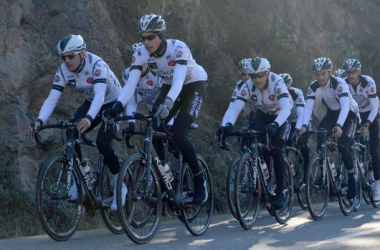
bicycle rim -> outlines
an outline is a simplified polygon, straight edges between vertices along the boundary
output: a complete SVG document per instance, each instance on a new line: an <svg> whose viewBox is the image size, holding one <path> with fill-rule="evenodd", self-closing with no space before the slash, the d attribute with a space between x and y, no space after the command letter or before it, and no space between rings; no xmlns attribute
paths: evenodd
<svg viewBox="0 0 380 250"><path fill-rule="evenodd" d="M356 212L360 210L361 205L363 198L363 186L362 182L364 181L362 177L362 174L360 173L360 169L357 168L358 183L357 184L357 196L354 205L354 211Z"/></svg>
<svg viewBox="0 0 380 250"><path fill-rule="evenodd" d="M253 166L254 160L250 153L245 153L241 158L239 162L238 166L236 170L234 192L236 214L240 224L244 229L248 230L252 228L258 216L260 208L260 203L261 191L260 182L258 176L258 171Z"/></svg>
<svg viewBox="0 0 380 250"><path fill-rule="evenodd" d="M162 204L161 197L161 191L157 176L157 174L152 167L150 172L151 180L148 184L147 179L145 159L142 159L142 155L138 153L129 156L121 168L117 185L117 203L119 208L123 208L118 210L120 221L127 236L134 242L138 244L144 244L151 240L154 236L158 229L161 215ZM124 206L122 205L121 192L123 183L129 188Z"/></svg>
<svg viewBox="0 0 380 250"><path fill-rule="evenodd" d="M347 195L348 183L348 175L346 169L342 163L340 176L340 180L338 184L336 185L339 185L338 188L342 189L338 195L338 200L340 208L342 212L345 216L349 216L352 212L354 209L354 205L356 202L356 197L353 199L348 199L346 195Z"/></svg>
<svg viewBox="0 0 380 250"><path fill-rule="evenodd" d="M290 166L292 166L291 169L295 172L293 175L294 179L293 180L294 185L293 193L294 191L297 195L297 200L300 206L303 210L307 210L306 193L305 195L306 190L306 186L304 182L304 174L303 159L301 154L297 151L292 148L288 148L287 155L288 161Z"/></svg>
<svg viewBox="0 0 380 250"><path fill-rule="evenodd" d="M234 187L236 170L239 162L240 156L236 156L238 157L233 158L229 166L228 172L227 175L227 181L226 185L227 189L227 197L228 205L232 215L237 219L236 210L235 211L234 192Z"/></svg>
<svg viewBox="0 0 380 250"><path fill-rule="evenodd" d="M47 160L40 169L38 177L36 197L38 214L43 227L47 234L53 239L57 241L64 241L69 239L75 232L79 223L80 216L82 212L81 200L82 194L80 188L78 190L78 200L74 202L68 202L68 192L74 180L78 188L80 185L76 177L74 178L69 169L67 162L66 157L61 154L56 154Z"/></svg>
<svg viewBox="0 0 380 250"><path fill-rule="evenodd" d="M329 183L327 174L327 170L326 172L324 180L321 184L317 181L322 179L321 174L322 176L322 167L319 165L322 160L322 156L319 154L313 157L310 162L308 166L306 180L306 199L308 207L310 214L314 220L318 220L322 219L326 212L328 204L329 188Z"/></svg>
<svg viewBox="0 0 380 250"><path fill-rule="evenodd" d="M110 208L113 201L115 183L112 175L107 166L103 166L101 177L99 185L100 191L100 195L102 200L103 206L101 209L101 213L103 220L107 227L111 232L115 234L119 234L123 232L123 229L119 219L119 217L116 211L112 211Z"/></svg>
<svg viewBox="0 0 380 250"><path fill-rule="evenodd" d="M207 230L211 222L213 211L214 202L213 199L213 191L211 178L209 170L206 161L199 155L197 155L198 161L205 178L207 185L208 198L206 202L200 205L196 206L192 206L185 208L181 209L181 214L185 225L189 232L195 236L199 236L204 234ZM187 197L193 196L194 191L194 187L193 176L190 168L186 165L184 169L185 171L181 190L182 194L182 199L186 201Z"/></svg>
<svg viewBox="0 0 380 250"><path fill-rule="evenodd" d="M286 164L286 169L284 183L284 192L286 199L286 204L284 208L280 209L275 209L274 211L274 215L277 222L281 224L285 224L289 219L290 217L293 204L292 200L293 198L293 184L292 171L290 167L289 163L285 158Z"/></svg>

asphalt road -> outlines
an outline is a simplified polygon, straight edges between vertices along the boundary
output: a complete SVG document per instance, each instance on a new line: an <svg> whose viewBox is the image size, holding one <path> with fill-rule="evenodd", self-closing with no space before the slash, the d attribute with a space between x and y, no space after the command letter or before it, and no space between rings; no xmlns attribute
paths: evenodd
<svg viewBox="0 0 380 250"><path fill-rule="evenodd" d="M78 231L72 238L65 242L55 242L46 235L29 237L0 240L0 249L30 250L35 249L81 249L85 250L90 249L168 249L176 250L182 249L285 249L380 249L380 209L376 209L369 205L362 204L361 210L347 217L342 214L336 202L330 203L325 217L320 221L313 221L307 210L303 211L298 207L294 207L292 217L286 225L280 225L265 210L261 211L255 227L251 230L247 231L242 228L237 220L230 215L214 215L211 226L204 236L195 237L188 233L186 228L179 220L161 223L160 228L153 240L144 245L135 245L125 234L114 235L106 229L83 231Z"/></svg>

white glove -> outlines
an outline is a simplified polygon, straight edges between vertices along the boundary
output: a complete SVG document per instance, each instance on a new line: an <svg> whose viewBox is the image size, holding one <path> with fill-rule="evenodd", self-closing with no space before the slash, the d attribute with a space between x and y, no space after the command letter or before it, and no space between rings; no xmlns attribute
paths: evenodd
<svg viewBox="0 0 380 250"><path fill-rule="evenodd" d="M160 104L157 110L154 115L154 117L158 117L162 120L163 120L168 116L170 111L172 108L174 104L172 99L166 96L164 104Z"/></svg>

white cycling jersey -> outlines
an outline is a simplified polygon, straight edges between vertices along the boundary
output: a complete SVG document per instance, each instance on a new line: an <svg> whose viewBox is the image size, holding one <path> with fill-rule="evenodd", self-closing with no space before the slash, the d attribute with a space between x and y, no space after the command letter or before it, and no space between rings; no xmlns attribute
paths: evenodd
<svg viewBox="0 0 380 250"><path fill-rule="evenodd" d="M268 78L267 87L265 90L261 91L253 86L251 90L251 98L250 100L251 110L255 111L255 112L259 110L264 113L268 115L278 115L274 121L280 126L287 120L291 112L291 108L293 104L292 100L289 96L289 93L283 80L280 76L272 72L271 71ZM226 123L234 124L233 118L238 116L241 110L235 109L230 112L226 120ZM244 103L243 101L235 99L235 102L239 102Z"/></svg>
<svg viewBox="0 0 380 250"><path fill-rule="evenodd" d="M145 73L141 77L136 87L135 92L134 98L131 98L127 104L126 109L126 114L131 116L133 112L137 110L137 105L143 101L144 101L149 111L152 111L154 103L160 92L162 85L162 78L155 76L148 68ZM124 72L122 76L122 80L127 83L129 76L129 72L130 68L127 68Z"/></svg>
<svg viewBox="0 0 380 250"><path fill-rule="evenodd" d="M121 92L122 88L117 78L107 64L98 56L88 52L86 52L85 56L76 72L69 71L64 62L56 72L52 88L48 97L45 101L42 107L38 118L44 122L50 117L63 91L66 86L83 94L86 100L90 101L91 105L86 117L92 121L98 113L102 105L115 101Z"/></svg>
<svg viewBox="0 0 380 250"><path fill-rule="evenodd" d="M149 54L148 50L143 46L136 51L132 57L132 62L127 83L118 99L124 106L130 99L133 95L134 91L141 76L142 65L147 64L149 69L156 75L162 77L164 84L171 85L170 91L167 96L171 98L174 102L176 100L184 84L188 84L194 82L207 80L207 74L203 68L195 62L189 49L185 43L181 41L172 39L166 39L166 49L162 56L158 57Z"/></svg>
<svg viewBox="0 0 380 250"><path fill-rule="evenodd" d="M297 129L301 128L302 124L302 120L303 112L305 105L305 101L304 96L302 90L297 88L292 87L289 89L289 93L293 101L293 108L295 112L296 115L292 121L296 123L295 128Z"/></svg>
<svg viewBox="0 0 380 250"><path fill-rule="evenodd" d="M345 79L348 85L353 98L357 102L359 109L360 113L370 111L367 121L368 119L372 123L378 113L379 107L379 100L376 93L376 85L374 81L371 77L364 75L360 75L359 82L355 87L350 84L347 78Z"/></svg>
<svg viewBox="0 0 380 250"><path fill-rule="evenodd" d="M306 99L306 103L303 115L302 124L307 126L310 122L312 110L320 122L324 118L328 110L340 110L339 116L336 122L337 125L343 126L344 123L350 110L356 114L360 120L358 105L352 97L347 84L343 79L332 76L330 76L329 80L325 86L320 86L317 81L313 81L309 86L307 95Z"/></svg>
<svg viewBox="0 0 380 250"><path fill-rule="evenodd" d="M233 91L229 105L228 109L226 111L222 121L222 126L225 126L227 122L227 118L231 115L230 120L231 124L235 123L238 116L243 108L245 103L249 102L251 96L251 92L253 85L253 83L251 79L249 79L245 82L241 81L243 80L238 81ZM232 116L234 116L237 118L232 118ZM239 101L234 101L237 100Z"/></svg>

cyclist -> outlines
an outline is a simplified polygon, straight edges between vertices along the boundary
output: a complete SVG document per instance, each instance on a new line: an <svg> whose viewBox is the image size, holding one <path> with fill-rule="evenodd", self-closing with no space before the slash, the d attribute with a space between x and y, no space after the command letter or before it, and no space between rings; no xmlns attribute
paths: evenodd
<svg viewBox="0 0 380 250"><path fill-rule="evenodd" d="M247 71L251 65L251 58L247 58L249 59L244 59L239 62L239 71L241 79L237 82L232 94L230 102L228 108L225 113L221 125L222 125L218 130L215 138L219 143L223 133L224 133L223 128L226 128L226 123L227 119L231 120L233 125L235 123L239 114L244 107L246 103L250 100L253 83L250 78ZM230 114L233 117L229 118Z"/></svg>
<svg viewBox="0 0 380 250"><path fill-rule="evenodd" d="M355 59L349 59L344 62L343 67L347 76L345 80L353 97L357 102L359 107L360 117L362 121L361 126L361 133L365 136L369 134L370 153L372 158L372 163L375 182L373 183L372 190L374 201L380 201L380 187L379 183L380 175L379 142L379 116L378 112L379 108L379 102L376 91L376 85L373 79L369 76L361 74L361 62Z"/></svg>
<svg viewBox="0 0 380 250"><path fill-rule="evenodd" d="M60 54L63 62L57 71L54 80L49 96L42 105L39 115L34 127L35 130L48 120L56 106L59 99L63 91L66 86L83 94L85 99L82 105L75 111L69 122L78 122L76 127L80 133L86 133L94 129L101 121L101 113L106 109L113 106L122 89L117 78L104 60L96 55L86 51L86 45L81 35L68 35L59 41L57 45L58 54ZM116 182L120 167L119 160L111 144L112 140L112 136L106 132L104 132L103 124L98 133L96 141L99 151L104 157L104 162L109 168ZM74 180L69 192L69 200L76 200L78 196L77 186ZM116 185L111 209L116 210ZM124 185L123 191L124 203L127 189ZM82 160L81 151L77 148L78 157ZM76 133L77 139L80 134Z"/></svg>
<svg viewBox="0 0 380 250"><path fill-rule="evenodd" d="M305 101L303 93L301 89L296 88L291 85L293 84L292 77L287 73L278 74L284 81L288 90L289 94L293 101L293 110L295 114L293 116L293 120L291 126L291 131L289 139L295 137L298 133L299 128L302 126L302 118L303 112L305 105ZM301 152L304 160L304 184L306 179L306 172L309 160L309 154L310 148L308 143L309 135L304 135L298 139L298 144L299 142ZM288 139L288 144L290 141Z"/></svg>
<svg viewBox="0 0 380 250"><path fill-rule="evenodd" d="M248 123L248 128L255 130L263 130L266 128L271 138L271 142L274 147L271 153L273 158L276 178L276 195L273 201L274 208L283 208L285 205L285 197L283 193L286 162L283 154L290 131L292 118L291 113L292 102L290 98L289 93L283 80L280 76L270 71L271 67L269 61L265 58L256 57L252 59L247 71L250 77L253 82L253 86L251 92L251 110L255 111ZM234 104L234 110L230 111L223 129L227 135L231 131L235 121L241 110L239 105ZM241 100L235 99L235 103L245 103ZM259 139L264 142L264 137Z"/></svg>
<svg viewBox="0 0 380 250"><path fill-rule="evenodd" d="M319 120L319 128L326 129L339 138L338 149L342 156L343 161L348 173L348 185L347 198L351 199L356 196L356 179L354 175L354 163L353 158L350 152L350 145L353 141L354 133L359 116L358 105L351 95L347 84L343 79L332 76L332 70L333 64L329 58L320 57L322 58L315 59L312 65L312 70L315 74L317 80L313 81L309 86L306 99L306 103L303 115L303 124L299 131L300 136L306 131L311 118L312 109ZM321 136L317 139L320 144L324 138ZM321 176L320 182L325 176Z"/></svg>
<svg viewBox="0 0 380 250"><path fill-rule="evenodd" d="M208 199L208 195L204 176L197 159L196 150L192 143L188 138L188 134L190 126L197 116L201 108L205 92L205 82L207 79L207 74L203 68L195 62L187 45L183 42L179 40L169 39L164 39L163 32L166 28L165 20L159 15L151 14L140 18L137 24L137 30L144 46L139 48L132 58L132 63L129 74L129 78L122 92L113 108L105 112L105 115L113 116L123 111L125 105L132 97L137 84L141 76L143 65L147 64L148 68L155 74L163 78L163 85L160 93L155 103L154 117L158 117L166 122L176 115L171 131L174 135L173 139L180 149L184 158L188 163L194 175L194 184L195 188L194 193L193 204L202 204Z"/></svg>
<svg viewBox="0 0 380 250"><path fill-rule="evenodd" d="M338 77L343 79L346 78L347 74L346 76L346 71L342 69L339 69L335 71L333 75L334 76Z"/></svg>

